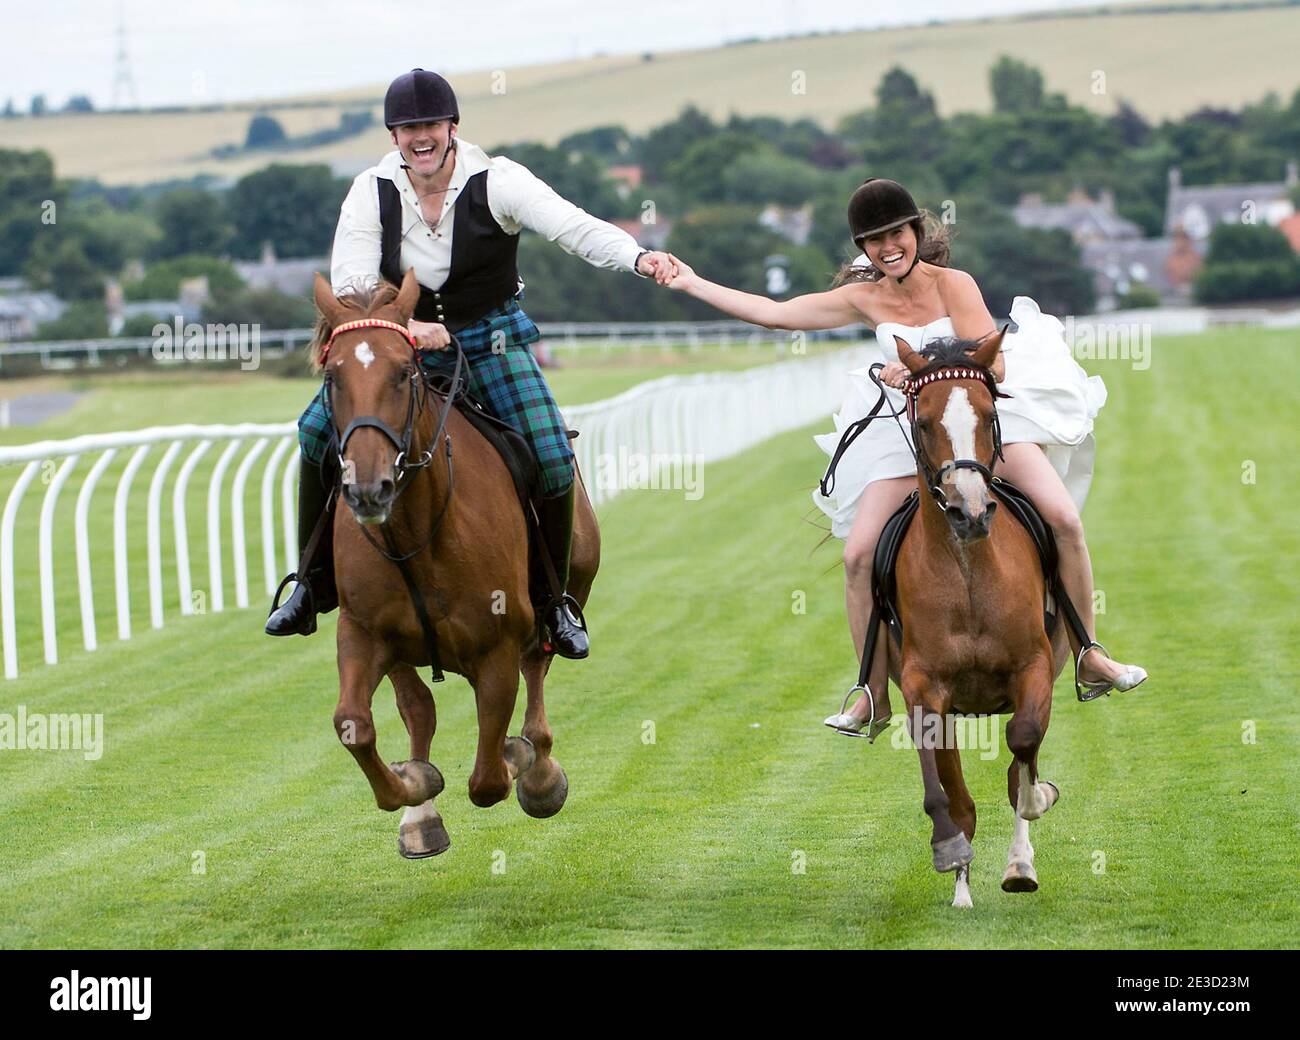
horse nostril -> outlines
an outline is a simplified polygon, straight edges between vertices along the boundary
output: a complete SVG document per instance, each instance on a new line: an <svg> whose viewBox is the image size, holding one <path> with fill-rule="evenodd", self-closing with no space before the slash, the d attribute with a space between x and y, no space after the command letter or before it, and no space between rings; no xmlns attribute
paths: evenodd
<svg viewBox="0 0 1300 1040"><path fill-rule="evenodd" d="M378 492L375 497L378 503L386 505L391 502L395 494L396 486L394 480L390 478L383 478L379 484Z"/></svg>

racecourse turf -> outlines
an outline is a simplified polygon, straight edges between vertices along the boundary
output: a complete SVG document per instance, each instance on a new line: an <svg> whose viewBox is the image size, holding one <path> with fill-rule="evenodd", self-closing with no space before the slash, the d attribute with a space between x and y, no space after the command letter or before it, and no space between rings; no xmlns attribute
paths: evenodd
<svg viewBox="0 0 1300 1040"><path fill-rule="evenodd" d="M115 639L106 538L94 543L101 649L81 651L69 556L60 560L60 665L41 666L34 594L22 588L21 676L0 686L0 712L103 712L104 756L88 762L77 752L0 752L0 947L706 947L725 946L956 947L1281 947L1293 945L1297 910L1297 612L1300 560L1294 451L1298 397L1292 336L1254 332L1157 339L1146 371L1115 360L1088 364L1109 382L1095 483L1085 516L1104 607L1098 634L1119 657L1144 663L1152 677L1141 690L1081 706L1063 677L1040 762L1063 798L1032 830L1041 891L1009 896L997 887L1011 834L1003 746L995 763L968 752L965 769L980 812L970 911L951 909L952 879L932 872L915 752L835 736L821 726L855 671L843 615L839 549L804 520L822 458L805 429L707 467L699 501L671 491L625 493L602 509L604 561L589 609L594 656L553 667L547 705L572 793L558 817L533 821L513 801L479 811L465 795L475 739L472 693L457 676L435 689L440 719L432 757L448 781L438 803L453 841L445 856L411 863L396 855L397 815L382 813L330 725L337 689L331 616L312 639L264 638L259 554L249 554L255 609L178 619L166 526L168 625L154 632L143 613L142 543L131 543L135 637ZM246 414L263 383L195 398L185 414L200 420L291 417L290 393L273 415ZM404 759L406 738L386 683L375 698L382 753ZM196 585L207 580L200 495L191 492ZM30 548L37 498L28 499L18 529ZM23 585L34 576L34 549L19 551ZM1244 389L1243 372L1279 373ZM59 511L71 512L75 478ZM1247 366L1223 363L1240 350Z"/></svg>

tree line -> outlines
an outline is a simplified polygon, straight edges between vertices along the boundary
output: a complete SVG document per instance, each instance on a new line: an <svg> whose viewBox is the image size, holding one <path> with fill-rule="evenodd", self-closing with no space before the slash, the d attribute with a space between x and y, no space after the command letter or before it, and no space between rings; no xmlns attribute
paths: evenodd
<svg viewBox="0 0 1300 1040"><path fill-rule="evenodd" d="M813 121L735 115L720 121L692 106L642 135L614 125L583 130L552 145L524 140L488 148L524 164L561 194L598 217L639 221L644 236L659 221L672 222L666 245L705 275L749 291L765 292L767 257L784 256L792 293L821 290L855 251L846 234L846 199L866 176L887 176L907 184L920 203L948 222L955 264L976 276L994 313L1005 313L1014 294L1028 294L1054 313L1085 312L1094 306L1092 279L1067 232L1019 228L1009 210L1025 192L1060 201L1073 189L1113 192L1118 213L1152 235L1162 232L1170 166L1180 166L1184 184L1280 180L1286 163L1300 156L1300 89L1287 102L1272 94L1237 111L1209 107L1154 124L1123 100L1111 116L1100 115L1046 90L1040 70L1003 56L989 70L992 110L941 115L930 92L909 72L896 66L883 73L869 105L826 128ZM247 292L228 261L258 256L268 241L280 257L325 256L349 182L322 164L272 164L219 190L209 178L128 189L59 178L47 153L0 150L0 276L18 274L78 305L59 331L79 336L102 319L103 284L132 260L144 265L144 276L123 286L128 298L157 298L184 277L206 273L212 290L211 320L287 321L310 315L310 302ZM710 316L700 304L630 278L592 278L584 263L526 232L519 259L529 312L539 320L667 320ZM1216 231L1198 294L1212 302L1300 293L1300 265L1274 228L1242 226ZM757 221L763 206L811 207L808 243L796 246ZM610 170L619 166L639 166L642 182L629 190Z"/></svg>

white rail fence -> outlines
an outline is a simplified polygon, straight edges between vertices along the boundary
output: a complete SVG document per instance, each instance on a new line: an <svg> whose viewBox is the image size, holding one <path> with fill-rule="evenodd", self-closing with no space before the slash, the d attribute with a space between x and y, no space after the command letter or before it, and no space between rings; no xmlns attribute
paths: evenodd
<svg viewBox="0 0 1300 1040"><path fill-rule="evenodd" d="M260 543L263 594L270 598L282 574L296 565L296 474L298 466L296 423L185 425L100 434L0 449L0 467L22 467L8 492L0 522L0 618L5 678L15 678L19 672L16 550L20 509L38 475L45 487L35 531L41 629L45 663L58 662L55 565L65 566L70 555L55 548L57 510L63 489L75 472L85 472L73 506L72 543L83 645L92 652L99 644L94 595L91 524L93 496L104 475L111 471L116 482L111 511L112 576L118 640L132 637L130 552L138 530L129 523L130 495L147 462L153 467L145 494L145 551L149 624L156 629L164 626L169 598L164 595L164 496L168 494L176 599L171 606L182 615L226 610L224 540L229 537L235 608L250 607L249 555ZM858 346L831 353L805 356L742 371L666 377L647 382L608 400L564 409L568 424L581 432L574 444L592 498L598 505L627 487L627 472L613 461L635 456L643 473L685 460L696 466L733 455L777 434L826 418L839 403L841 372L866 360L865 348ZM189 511L192 479L204 460L207 588L198 600L191 558ZM249 518L250 482L257 491L257 519ZM106 510L101 506L95 523L108 525ZM223 526L222 506L228 506L230 527ZM249 524L257 523L258 538L250 537ZM22 533L30 536L30 517ZM28 571L30 553L21 558Z"/></svg>

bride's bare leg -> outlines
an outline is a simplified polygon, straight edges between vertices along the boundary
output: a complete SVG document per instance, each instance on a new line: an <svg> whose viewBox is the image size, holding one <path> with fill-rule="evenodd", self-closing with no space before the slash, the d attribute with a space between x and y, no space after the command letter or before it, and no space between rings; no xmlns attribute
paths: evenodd
<svg viewBox="0 0 1300 1040"><path fill-rule="evenodd" d="M846 586L846 604L850 631L859 664L872 605L871 578L876 544L884 524L916 485L914 476L877 480L867 486L859 502L852 527L845 543L844 555ZM874 695L877 719L888 717L891 711L888 694L888 665L886 631L881 625L868 686ZM859 697L848 711L860 720L868 717L871 706L865 697Z"/></svg>
<svg viewBox="0 0 1300 1040"><path fill-rule="evenodd" d="M1053 531L1058 549L1060 575L1066 590L1087 631L1095 636L1093 601L1093 574L1081 519L1059 476L1040 447L1029 442L1004 445L1006 463L999 467L999 473L1029 495ZM1081 681L1094 683L1118 678L1130 667L1112 660L1100 651L1092 651L1084 659L1079 677ZM1071 632L1070 640L1076 657L1080 648Z"/></svg>

